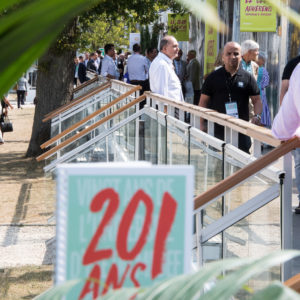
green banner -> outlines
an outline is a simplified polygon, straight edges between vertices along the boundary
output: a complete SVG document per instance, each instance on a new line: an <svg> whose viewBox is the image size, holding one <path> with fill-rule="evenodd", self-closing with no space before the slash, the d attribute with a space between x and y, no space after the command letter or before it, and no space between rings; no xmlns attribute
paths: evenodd
<svg viewBox="0 0 300 300"><path fill-rule="evenodd" d="M240 0L240 32L276 32L276 12L275 8L271 4L264 0Z"/></svg>
<svg viewBox="0 0 300 300"><path fill-rule="evenodd" d="M182 14L184 15L178 14L168 14L168 33L169 35L173 35L177 40L178 41L189 41L189 14Z"/></svg>
<svg viewBox="0 0 300 300"><path fill-rule="evenodd" d="M218 32L213 27L207 24L205 24L205 45L204 66L204 75L208 74L214 70L214 63L216 59L217 55L217 51L218 47L217 48ZM206 2L210 3L217 11L218 5L217 0L207 0Z"/></svg>
<svg viewBox="0 0 300 300"><path fill-rule="evenodd" d="M134 167L127 165L106 164L108 166L93 164L71 164L58 168L58 187L57 192L58 198L57 217L58 223L56 268L55 275L57 284L70 280L79 278L84 280L79 285L69 292L65 299L95 299L99 296L104 295L112 288L147 286L176 275L189 272L191 256L192 237L193 167L189 166L149 166Z"/></svg>

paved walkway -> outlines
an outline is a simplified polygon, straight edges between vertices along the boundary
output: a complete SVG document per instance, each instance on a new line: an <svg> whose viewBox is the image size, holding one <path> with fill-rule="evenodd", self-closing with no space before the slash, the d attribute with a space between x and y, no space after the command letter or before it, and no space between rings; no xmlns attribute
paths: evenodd
<svg viewBox="0 0 300 300"><path fill-rule="evenodd" d="M5 143L0 146L0 209L1 213L0 224L0 269L24 265L34 265L49 264L53 263L54 251L54 246L50 239L55 236L55 224L48 224L48 218L53 215L55 204L55 186L51 179L46 179L44 175L42 163L38 163L33 159L25 157L31 134L34 111L34 105L26 105L21 109L17 109L14 101L11 101L15 108L9 111L9 116L13 123L14 131L10 133L5 133L4 136Z"/></svg>

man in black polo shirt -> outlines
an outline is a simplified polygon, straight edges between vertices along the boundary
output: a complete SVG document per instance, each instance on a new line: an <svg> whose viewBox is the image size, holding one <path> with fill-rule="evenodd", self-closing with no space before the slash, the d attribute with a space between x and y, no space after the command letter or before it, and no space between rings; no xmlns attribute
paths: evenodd
<svg viewBox="0 0 300 300"><path fill-rule="evenodd" d="M234 42L229 42L225 45L222 58L224 63L224 66L213 72L206 79L202 88L202 92L199 105L202 107L209 107L221 113L227 114L244 120L249 122L249 96L254 106L254 116L251 120L252 123L259 125L260 123L260 117L262 110L262 103L260 97L260 92L255 79L251 74L245 71L240 67L241 57L241 48L239 44ZM251 146L251 141L250 137L239 133L239 138L238 147L242 150L248 153ZM215 137L224 140L224 127L217 124L215 124ZM200 120L200 129L204 131L207 130L204 118Z"/></svg>
<svg viewBox="0 0 300 300"><path fill-rule="evenodd" d="M298 64L300 61L300 56L297 56L289 61L285 67L283 72L282 79L280 95L280 106L282 103L282 101L288 89L289 85L289 81L292 74L295 68Z"/></svg>

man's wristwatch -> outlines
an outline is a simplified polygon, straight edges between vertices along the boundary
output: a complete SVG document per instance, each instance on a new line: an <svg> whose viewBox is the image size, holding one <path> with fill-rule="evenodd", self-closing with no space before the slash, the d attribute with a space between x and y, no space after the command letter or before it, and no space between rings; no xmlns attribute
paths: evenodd
<svg viewBox="0 0 300 300"><path fill-rule="evenodd" d="M259 114L255 114L254 117L256 117L260 122L261 119L261 115Z"/></svg>

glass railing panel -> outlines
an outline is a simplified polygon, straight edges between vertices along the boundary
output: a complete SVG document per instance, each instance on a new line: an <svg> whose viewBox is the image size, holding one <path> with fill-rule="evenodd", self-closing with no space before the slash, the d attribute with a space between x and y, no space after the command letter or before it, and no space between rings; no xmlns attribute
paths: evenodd
<svg viewBox="0 0 300 300"><path fill-rule="evenodd" d="M139 121L139 117L137 117L128 122L114 131L109 133L101 139L90 144L87 149L84 149L73 156L66 161L68 162L103 162L114 161L118 162L129 161L134 161L136 156L136 126Z"/></svg>
<svg viewBox="0 0 300 300"><path fill-rule="evenodd" d="M115 154L114 147L113 149L114 144L112 140L112 136L108 136L93 144L93 146L87 151L80 153L74 158L71 159L70 162L75 163L96 162L110 162L117 161L116 152Z"/></svg>
<svg viewBox="0 0 300 300"><path fill-rule="evenodd" d="M158 112L157 115L157 123L158 121L157 130L157 138L158 136L157 144L158 164L167 164L167 132L166 119L165 114L161 113L163 112Z"/></svg>
<svg viewBox="0 0 300 300"><path fill-rule="evenodd" d="M53 124L51 124L50 135L51 138L57 135L61 132L60 127L58 122L57 122Z"/></svg>
<svg viewBox="0 0 300 300"><path fill-rule="evenodd" d="M107 103L111 97L112 93L109 89L99 92L99 94L95 95L63 112L58 116L53 118L51 122L51 137L53 137L62 131L66 129L90 114L97 109L101 108L101 103Z"/></svg>
<svg viewBox="0 0 300 300"><path fill-rule="evenodd" d="M91 97L90 101L83 103L81 106L72 108L69 110L65 112L57 119L52 121L52 127L59 126L60 123L60 131L58 132L61 132L88 116L95 111L100 109L115 99L118 96L114 96L111 92L106 92L106 93L100 96L96 97Z"/></svg>
<svg viewBox="0 0 300 300"><path fill-rule="evenodd" d="M223 179L223 155L222 146L223 142L200 131L194 128L190 129L190 164L194 166L195 174L195 195L199 195L210 188ZM222 216L222 199L221 197L202 210L203 224L204 227L218 219Z"/></svg>
<svg viewBox="0 0 300 300"><path fill-rule="evenodd" d="M91 83L90 84L79 89L75 92L74 93L74 98L77 98L85 94L92 89L96 88L96 87L101 85L107 82L107 78L100 76L98 76L98 81ZM92 77L90 78L93 78L93 74Z"/></svg>
<svg viewBox="0 0 300 300"><path fill-rule="evenodd" d="M66 147L60 150L59 149L60 153L61 156L69 152L86 143L90 140L96 138L107 130L111 127L121 122L126 120L126 118L130 116L135 112L135 108L131 109L129 109L120 113L116 116L107 121L100 125L90 132L72 142ZM132 124L126 126L125 132L126 131L125 135L127 139L127 142L132 142L130 141L136 137L132 134ZM69 134L71 134L78 131L76 128L74 131ZM81 126L82 129L85 125L85 124ZM113 112L114 108L112 108ZM90 121L93 122L93 120Z"/></svg>
<svg viewBox="0 0 300 300"><path fill-rule="evenodd" d="M189 125L174 118L168 116L167 119L167 164L173 164L171 165L182 164L189 164L189 135L188 131Z"/></svg>
<svg viewBox="0 0 300 300"><path fill-rule="evenodd" d="M236 223L225 230L220 234L213 237L206 242L202 244L203 261L204 263L223 258L230 258L234 257L243 258L251 257L256 258L260 257L281 249L281 231L280 208L280 200L278 197L267 204ZM248 281L247 286L255 292L267 286L271 282L275 280L280 280L280 266L276 266L266 271L262 274ZM240 290L236 295L236 299L247 299L251 295L245 290Z"/></svg>
<svg viewBox="0 0 300 300"><path fill-rule="evenodd" d="M139 124L140 128L139 139L140 144L140 148L143 154L144 155L140 155L139 159L148 161L154 164L158 164L158 142L160 138L158 135L158 128L157 113L155 109L149 108L148 113L150 115L143 115L143 119L141 119Z"/></svg>
<svg viewBox="0 0 300 300"><path fill-rule="evenodd" d="M227 193L224 198L224 210L225 214L235 209L249 200L257 196L261 193L274 185L274 184L279 183L279 179L280 171L272 168L268 168L263 170L257 174L248 178L237 187L236 187ZM228 177L247 165L251 161L251 157L247 154L230 145L226 145L225 156L225 177Z"/></svg>
<svg viewBox="0 0 300 300"><path fill-rule="evenodd" d="M223 246L222 239L222 234L218 234L205 242L201 244L202 249L201 250L202 255L201 260L202 258L202 263L204 264L222 259L223 254L222 256L223 251L222 246Z"/></svg>
<svg viewBox="0 0 300 300"><path fill-rule="evenodd" d="M119 109L124 105L130 102L131 98L127 97L127 98L118 103L113 105L109 108L103 112L99 114L82 124L71 131L59 139L57 140L56 144L62 142L66 140L85 129L94 124L94 123L115 112ZM134 106L119 114L106 123L97 127L94 131L94 135L97 136L100 134L109 127L112 127L116 122L120 122L125 119L129 116L135 113L136 107Z"/></svg>

